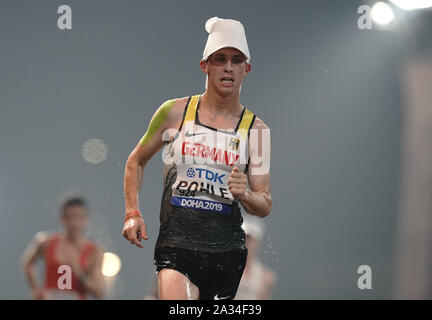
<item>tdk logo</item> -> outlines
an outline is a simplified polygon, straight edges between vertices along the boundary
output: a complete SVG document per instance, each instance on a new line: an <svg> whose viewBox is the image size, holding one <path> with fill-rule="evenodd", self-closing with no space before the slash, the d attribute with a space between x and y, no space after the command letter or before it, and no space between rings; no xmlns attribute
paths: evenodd
<svg viewBox="0 0 432 320"><path fill-rule="evenodd" d="M222 180L223 177L225 177L225 174L219 174L207 169L201 168L194 168L198 175L198 178L204 178L211 181L215 182L219 182L220 184L224 184ZM186 175L190 178L194 177L195 173L193 168L189 168L186 173Z"/></svg>
<svg viewBox="0 0 432 320"><path fill-rule="evenodd" d="M187 177L191 178L195 177L195 172L193 168L189 168L186 173Z"/></svg>

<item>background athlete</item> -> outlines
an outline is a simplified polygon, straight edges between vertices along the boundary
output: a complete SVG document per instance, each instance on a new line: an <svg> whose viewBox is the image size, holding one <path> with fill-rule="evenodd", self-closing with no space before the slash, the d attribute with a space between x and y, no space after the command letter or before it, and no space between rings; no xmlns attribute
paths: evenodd
<svg viewBox="0 0 432 320"><path fill-rule="evenodd" d="M141 239L149 240L144 221L140 212L138 196L147 162L164 146L164 183L160 216L161 226L155 249L154 260L158 274L159 299L233 299L246 263L247 252L239 203L250 214L263 218L271 213L270 175L269 152L270 138L266 124L240 103L239 95L242 82L251 69L249 52L243 27L239 21L215 18L207 20L206 29L209 35L200 66L206 77L206 91L201 95L169 100L162 104L153 116L146 133L130 155L126 164L124 182L126 212L123 236L142 249Z"/></svg>
<svg viewBox="0 0 432 320"><path fill-rule="evenodd" d="M265 226L261 219L249 215L244 217L243 225L242 226L245 231L246 237L246 244L248 248L248 254L246 266L243 273L235 299L238 300L271 300L274 287L277 280L277 276L275 272L261 262L258 255L261 243L265 233Z"/></svg>
<svg viewBox="0 0 432 320"><path fill-rule="evenodd" d="M60 218L64 231L60 232L38 232L22 256L22 263L25 275L31 288L33 299L77 299L102 298L104 290L104 279L101 271L103 256L103 251L94 243L83 234L88 221L88 211L86 201L80 196L72 194L65 196L60 206ZM58 272L61 265L70 266L72 273L71 289L59 289L58 280L66 271ZM35 264L38 258L42 258L45 263L45 279L43 284L38 283L35 270Z"/></svg>

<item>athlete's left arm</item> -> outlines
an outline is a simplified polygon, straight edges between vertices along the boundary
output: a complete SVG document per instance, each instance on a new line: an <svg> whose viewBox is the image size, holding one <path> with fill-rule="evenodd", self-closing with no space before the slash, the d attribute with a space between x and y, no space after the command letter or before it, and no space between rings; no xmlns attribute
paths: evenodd
<svg viewBox="0 0 432 320"><path fill-rule="evenodd" d="M249 166L247 174L240 172L238 168L234 168L230 176L228 184L229 188L235 199L239 201L247 212L253 215L263 218L271 213L272 205L270 177L270 129L262 120L257 117L254 122L253 126L250 131L249 144ZM250 189L246 186L248 182Z"/></svg>

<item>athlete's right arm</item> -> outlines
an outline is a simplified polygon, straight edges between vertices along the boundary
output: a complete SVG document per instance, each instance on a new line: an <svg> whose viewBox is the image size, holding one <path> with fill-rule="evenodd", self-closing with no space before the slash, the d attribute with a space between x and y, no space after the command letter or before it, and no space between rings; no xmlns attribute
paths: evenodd
<svg viewBox="0 0 432 320"><path fill-rule="evenodd" d="M44 299L43 291L42 287L38 284L37 279L35 274L34 265L38 257L43 255L45 245L47 241L47 234L43 232L38 232L35 236L31 242L26 249L21 258L21 265L23 269L26 278L31 288L32 294L32 298L38 300Z"/></svg>
<svg viewBox="0 0 432 320"><path fill-rule="evenodd" d="M177 124L181 119L182 114L181 109L181 105L184 99L173 99L165 102L160 106L154 114L150 122L147 130L145 134L128 157L125 168L124 181L124 190L126 214L139 210L139 191L141 186L144 173L144 168L149 160L162 148L165 142L162 138L165 131L171 128L175 128ZM142 248L141 238L148 240L145 223L142 218L136 216L126 220L124 226L122 234L130 243Z"/></svg>

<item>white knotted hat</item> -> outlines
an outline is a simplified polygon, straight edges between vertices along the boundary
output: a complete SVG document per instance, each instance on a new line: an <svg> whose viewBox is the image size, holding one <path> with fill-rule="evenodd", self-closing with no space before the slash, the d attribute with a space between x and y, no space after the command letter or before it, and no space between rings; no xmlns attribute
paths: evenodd
<svg viewBox="0 0 432 320"><path fill-rule="evenodd" d="M207 60L210 55L220 49L227 47L236 48L244 54L246 58L246 62L250 63L250 55L246 38L244 27L239 21L230 19L224 19L216 17L211 17L205 24L205 29L209 34L203 54L202 61ZM208 76L206 79L206 87L207 89Z"/></svg>
<svg viewBox="0 0 432 320"><path fill-rule="evenodd" d="M202 60L206 60L213 53L222 48L229 47L235 48L242 52L246 56L246 60L249 64L250 59L250 55L246 38L244 27L239 21L230 19L224 19L216 17L209 18L204 26L206 30L209 34L203 54Z"/></svg>

